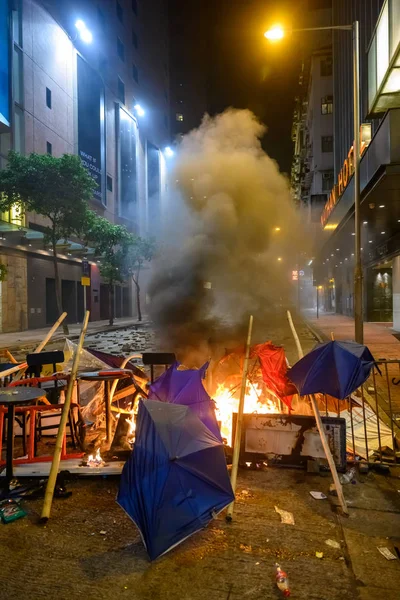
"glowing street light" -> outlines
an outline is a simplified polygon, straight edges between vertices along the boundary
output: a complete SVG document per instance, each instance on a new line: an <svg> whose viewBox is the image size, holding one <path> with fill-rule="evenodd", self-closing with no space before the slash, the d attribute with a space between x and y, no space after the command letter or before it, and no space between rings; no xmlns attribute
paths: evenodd
<svg viewBox="0 0 400 600"><path fill-rule="evenodd" d="M363 343L363 276L361 254L361 249L360 184L360 93L359 55L360 51L359 30L359 23L356 19L352 24L294 29L289 29L288 33L323 31L341 30L351 32L353 37L352 52L353 88L353 126L354 140L353 144L354 152L354 205L355 227L354 233L355 239L354 284L354 311L355 341L361 344ZM280 25L275 25L264 33L265 38L272 42L281 40L285 34L284 30ZM335 229L336 225L331 227L327 225L323 229ZM379 205L379 208L384 208L386 205Z"/></svg>
<svg viewBox="0 0 400 600"><path fill-rule="evenodd" d="M165 156L170 158L171 157L174 155L174 151L170 148L172 147L167 146L164 150L164 152Z"/></svg>
<svg viewBox="0 0 400 600"><path fill-rule="evenodd" d="M284 37L285 33L282 27L278 25L274 26L264 33L265 38L271 41L276 41L280 40Z"/></svg>
<svg viewBox="0 0 400 600"><path fill-rule="evenodd" d="M134 108L139 117L143 117L145 115L145 111L144 110L140 105L141 104L136 104L135 103Z"/></svg>
<svg viewBox="0 0 400 600"><path fill-rule="evenodd" d="M81 40L86 43L91 43L93 39L92 33L88 30L84 22L80 19L76 21L75 26L77 29L79 33Z"/></svg>
<svg viewBox="0 0 400 600"><path fill-rule="evenodd" d="M278 226L273 229L277 232L280 232L281 230L282 229Z"/></svg>

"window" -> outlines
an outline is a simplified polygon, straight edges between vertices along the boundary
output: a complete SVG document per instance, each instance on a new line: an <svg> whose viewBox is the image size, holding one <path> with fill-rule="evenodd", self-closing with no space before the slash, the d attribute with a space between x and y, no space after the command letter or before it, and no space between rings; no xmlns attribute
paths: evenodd
<svg viewBox="0 0 400 600"><path fill-rule="evenodd" d="M328 114L332 114L333 110L333 97L331 96L326 96L321 99L321 114L324 115Z"/></svg>
<svg viewBox="0 0 400 600"><path fill-rule="evenodd" d="M139 75L137 66L133 63L132 68L132 73L133 77L137 84L138 82L139 84Z"/></svg>
<svg viewBox="0 0 400 600"><path fill-rule="evenodd" d="M179 113L176 113L176 121L181 122L185 121L184 120L183 114Z"/></svg>
<svg viewBox="0 0 400 600"><path fill-rule="evenodd" d="M325 171L321 173L322 177L322 191L326 191L326 192L330 191L333 187L334 183L334 174L333 170L328 170L330 171Z"/></svg>
<svg viewBox="0 0 400 600"><path fill-rule="evenodd" d="M46 148L47 148L46 150L48 155L52 155L52 145L51 143L47 141L46 144Z"/></svg>
<svg viewBox="0 0 400 600"><path fill-rule="evenodd" d="M52 107L52 96L51 91L50 89L46 87L46 106L51 109Z"/></svg>
<svg viewBox="0 0 400 600"><path fill-rule="evenodd" d="M122 80L118 77L118 97L120 101L124 104L125 104L125 86Z"/></svg>
<svg viewBox="0 0 400 600"><path fill-rule="evenodd" d="M107 190L111 192L112 192L113 188L113 181L111 176L107 175Z"/></svg>
<svg viewBox="0 0 400 600"><path fill-rule="evenodd" d="M321 136L321 151L324 152L333 152L333 136Z"/></svg>
<svg viewBox="0 0 400 600"><path fill-rule="evenodd" d="M138 49L138 38L136 33L133 29L132 32L132 43L135 49Z"/></svg>
<svg viewBox="0 0 400 600"><path fill-rule="evenodd" d="M123 10L121 5L117 0L116 5L116 11L118 19L122 24L123 21Z"/></svg>
<svg viewBox="0 0 400 600"><path fill-rule="evenodd" d="M323 76L332 76L332 57L326 57L321 59L320 66L320 75Z"/></svg>
<svg viewBox="0 0 400 600"><path fill-rule="evenodd" d="M121 38L117 38L117 51L118 55L123 62L125 60L125 56L124 45L120 39Z"/></svg>
<svg viewBox="0 0 400 600"><path fill-rule="evenodd" d="M138 7L137 0L132 0L132 10L136 16L138 13Z"/></svg>

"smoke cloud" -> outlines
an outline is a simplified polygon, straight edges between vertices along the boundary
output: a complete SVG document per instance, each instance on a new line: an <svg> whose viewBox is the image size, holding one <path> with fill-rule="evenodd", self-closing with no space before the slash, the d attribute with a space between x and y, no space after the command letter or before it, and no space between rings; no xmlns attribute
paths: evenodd
<svg viewBox="0 0 400 600"><path fill-rule="evenodd" d="M276 163L262 151L260 140L266 129L250 111L230 109L214 118L205 117L200 127L184 137L179 147L172 179L172 193L170 217L165 233L162 251L156 264L149 290L151 317L168 339L170 348L178 349L189 345L198 346L214 337L247 325L247 315L252 313L264 319L275 312L277 304L288 302L291 291L291 271L296 265L296 253L302 237L287 178L280 173Z"/></svg>

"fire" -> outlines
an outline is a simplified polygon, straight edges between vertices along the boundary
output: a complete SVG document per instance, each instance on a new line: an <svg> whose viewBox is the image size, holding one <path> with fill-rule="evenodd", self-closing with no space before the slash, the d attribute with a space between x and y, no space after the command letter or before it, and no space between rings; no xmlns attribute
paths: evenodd
<svg viewBox="0 0 400 600"><path fill-rule="evenodd" d="M92 467L97 467L104 466L104 462L101 456L100 452L100 448L97 448L96 454L94 455L90 454L87 460L87 466Z"/></svg>
<svg viewBox="0 0 400 600"><path fill-rule="evenodd" d="M227 439L228 444L232 445L232 414L238 412L239 400L239 391L236 390L233 392L222 384L217 386L217 390L213 397L216 404L216 416L221 425L221 431L222 437ZM279 409L277 403L265 397L262 388L257 384L253 384L247 381L244 408L244 414L259 413L263 414L274 413L278 413Z"/></svg>
<svg viewBox="0 0 400 600"><path fill-rule="evenodd" d="M135 440L136 423L135 418L136 420L136 415L134 411L132 411L130 417L127 421L129 428L127 435L127 436L129 443L133 444Z"/></svg>

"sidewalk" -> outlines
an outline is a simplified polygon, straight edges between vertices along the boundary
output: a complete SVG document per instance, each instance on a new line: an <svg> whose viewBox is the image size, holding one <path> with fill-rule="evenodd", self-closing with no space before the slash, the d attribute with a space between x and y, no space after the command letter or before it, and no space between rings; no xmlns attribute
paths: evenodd
<svg viewBox="0 0 400 600"><path fill-rule="evenodd" d="M331 339L331 333L332 331L336 340L354 340L354 319L349 317L333 313L320 312L318 320L315 310L307 310L302 313L305 319L322 339L327 340ZM368 346L375 358L400 359L400 341L395 338L393 334L393 323L386 322L378 323L370 323L364 322L364 344Z"/></svg>
<svg viewBox="0 0 400 600"><path fill-rule="evenodd" d="M0 333L0 349L6 348L10 349L15 348L19 348L25 346L38 345L45 336L52 326L50 326L40 329L35 329L11 333ZM122 318L114 319L114 325L109 327L108 320L90 322L88 326L88 335L98 333L104 331L112 331L131 326L138 325L142 326L146 324L146 320L139 323L133 316L128 318ZM81 330L82 324L70 324L68 339L76 339L79 335ZM66 336L63 333L62 324L53 336L51 341L55 341Z"/></svg>

